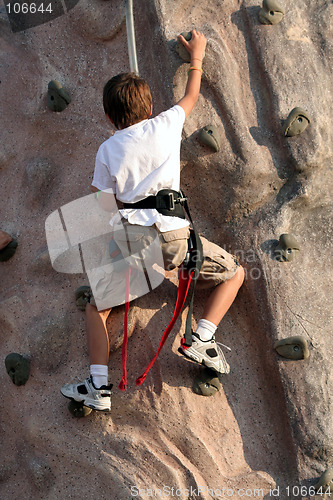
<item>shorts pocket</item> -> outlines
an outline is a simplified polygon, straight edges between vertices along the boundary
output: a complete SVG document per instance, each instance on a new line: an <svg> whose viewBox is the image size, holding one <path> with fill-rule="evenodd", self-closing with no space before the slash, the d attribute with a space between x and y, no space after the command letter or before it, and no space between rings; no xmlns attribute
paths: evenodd
<svg viewBox="0 0 333 500"><path fill-rule="evenodd" d="M165 269L169 271L179 266L185 259L188 248L188 240L190 232L189 227L179 229L161 233L160 234L161 247L163 255Z"/></svg>
<svg viewBox="0 0 333 500"><path fill-rule="evenodd" d="M128 223L124 222L123 225L115 226L113 236L115 241L119 247L125 259L130 254L135 254L145 250L148 246L149 247L158 236L156 229L150 226L146 226L132 225Z"/></svg>
<svg viewBox="0 0 333 500"><path fill-rule="evenodd" d="M198 284L198 288L211 288L233 277L237 271L238 265L236 257L217 245L208 241L202 237L201 239L203 244L204 256L204 261L199 275Z"/></svg>

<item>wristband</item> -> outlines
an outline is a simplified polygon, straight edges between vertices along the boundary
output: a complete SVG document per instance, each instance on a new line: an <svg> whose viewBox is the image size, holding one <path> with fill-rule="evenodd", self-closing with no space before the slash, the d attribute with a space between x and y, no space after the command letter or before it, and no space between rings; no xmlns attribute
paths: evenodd
<svg viewBox="0 0 333 500"><path fill-rule="evenodd" d="M190 71L195 70L201 71L200 72L202 76L203 72L202 68L196 67L192 66L194 67L190 67L188 71L188 75L190 72Z"/></svg>

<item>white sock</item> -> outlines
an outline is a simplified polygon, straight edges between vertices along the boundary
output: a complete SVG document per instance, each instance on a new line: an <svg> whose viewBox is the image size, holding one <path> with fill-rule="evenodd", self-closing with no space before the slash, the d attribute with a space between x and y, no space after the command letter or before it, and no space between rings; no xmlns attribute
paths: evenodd
<svg viewBox="0 0 333 500"><path fill-rule="evenodd" d="M217 326L211 322L205 319L200 319L198 322L196 332L199 336L202 341L206 341L211 340L217 328Z"/></svg>
<svg viewBox="0 0 333 500"><path fill-rule="evenodd" d="M103 385L107 386L108 384L108 365L92 364L94 365L90 365L90 373L92 377L93 381L93 385L94 384L96 388L100 388Z"/></svg>

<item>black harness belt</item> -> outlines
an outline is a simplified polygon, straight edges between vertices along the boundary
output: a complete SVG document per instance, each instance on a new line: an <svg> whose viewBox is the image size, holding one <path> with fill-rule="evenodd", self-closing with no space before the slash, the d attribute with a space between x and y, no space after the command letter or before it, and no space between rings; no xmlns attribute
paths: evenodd
<svg viewBox="0 0 333 500"><path fill-rule="evenodd" d="M156 196L150 196L138 202L134 203L123 203L124 208L137 209L155 209L163 215L179 217L185 220L184 205L187 199L182 193L174 190L164 189L158 192Z"/></svg>
<svg viewBox="0 0 333 500"><path fill-rule="evenodd" d="M186 258L179 269L179 286L175 310L171 321L164 332L158 349L154 357L147 367L145 371L136 381L136 385L141 385L144 381L149 371L153 365L171 330L184 305L191 283L192 281L192 291L186 323L184 340L184 344L188 346L192 345L192 334L191 321L193 309L194 293L196 283L203 261L203 250L202 243L198 234L193 225L193 222L190 214L186 196L181 192L167 189L163 189L155 196L150 196L136 203L131 204L125 203L123 208L143 209L154 208L163 215L179 217L185 219L185 210L192 225L188 242L188 250ZM124 390L126 387L126 368L124 368L124 373L122 381L118 388ZM126 342L123 343L123 358L126 359ZM125 333L127 330L127 316L125 313Z"/></svg>

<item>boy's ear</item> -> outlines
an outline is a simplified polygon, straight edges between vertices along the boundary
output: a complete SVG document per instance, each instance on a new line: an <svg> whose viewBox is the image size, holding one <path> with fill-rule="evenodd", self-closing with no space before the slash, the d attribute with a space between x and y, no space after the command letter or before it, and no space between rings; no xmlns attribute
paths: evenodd
<svg viewBox="0 0 333 500"><path fill-rule="evenodd" d="M152 114L153 104L151 104L150 115L149 116L153 115Z"/></svg>

